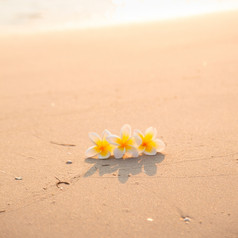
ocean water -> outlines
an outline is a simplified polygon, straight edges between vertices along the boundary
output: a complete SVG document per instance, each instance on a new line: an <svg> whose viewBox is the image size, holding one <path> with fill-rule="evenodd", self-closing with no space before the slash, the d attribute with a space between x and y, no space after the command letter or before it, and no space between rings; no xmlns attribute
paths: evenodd
<svg viewBox="0 0 238 238"><path fill-rule="evenodd" d="M161 20L201 14L220 11L224 11L238 9L238 0L0 0L0 31L30 31L53 30L51 29L59 30L77 28L98 27L108 25L136 22L141 22L157 20Z"/></svg>

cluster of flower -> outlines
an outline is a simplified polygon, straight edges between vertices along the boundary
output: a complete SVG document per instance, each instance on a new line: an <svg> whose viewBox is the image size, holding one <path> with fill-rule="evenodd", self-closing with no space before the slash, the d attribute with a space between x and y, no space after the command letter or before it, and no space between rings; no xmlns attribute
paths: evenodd
<svg viewBox="0 0 238 238"><path fill-rule="evenodd" d="M144 135L140 130L134 130L133 137L131 134L131 126L127 124L122 127L120 132L120 136L114 135L107 130L103 131L102 138L96 133L92 133L94 132L89 133L89 137L95 145L91 147L86 151L86 157L92 157L96 156L100 159L107 159L113 154L116 159L122 158L125 154L129 154L133 157L138 157L141 152L147 155L154 155L158 152L164 151L165 146L164 142L156 137L157 131L155 128L151 127L146 130Z"/></svg>

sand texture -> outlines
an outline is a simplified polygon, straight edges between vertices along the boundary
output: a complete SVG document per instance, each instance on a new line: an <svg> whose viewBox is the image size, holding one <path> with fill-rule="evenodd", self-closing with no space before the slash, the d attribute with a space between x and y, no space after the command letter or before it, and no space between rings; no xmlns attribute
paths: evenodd
<svg viewBox="0 0 238 238"><path fill-rule="evenodd" d="M229 12L162 22L106 28L9 36L2 34L0 38L0 202L0 237L4 238L123 237L144 237L233 238L238 238L238 12ZM85 150L92 145L88 137L88 132L93 131L100 133L106 128L115 133L119 133L121 126L127 122L135 129L145 130L149 126L157 127L159 138L164 140L167 146L163 154L120 160L111 159L107 160L86 159L84 155ZM70 184L59 183L56 187L57 179ZM66 160L71 160L73 164L66 164ZM22 176L22 180L14 179Z"/></svg>

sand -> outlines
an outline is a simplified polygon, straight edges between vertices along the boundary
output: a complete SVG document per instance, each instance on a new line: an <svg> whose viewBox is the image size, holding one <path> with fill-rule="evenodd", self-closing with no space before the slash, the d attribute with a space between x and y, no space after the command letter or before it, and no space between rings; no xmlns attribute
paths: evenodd
<svg viewBox="0 0 238 238"><path fill-rule="evenodd" d="M15 35L0 35L0 111L0 238L32 237L57 238L66 237L238 237L238 81L238 12L228 12L160 22L94 29ZM85 158L84 152L92 144L88 138L88 132L92 131L100 133L106 128L115 133L119 133L121 126L126 123L131 124L132 128L144 130L151 125L157 128L159 138L163 139L167 146L163 154L123 160L98 160ZM59 180L70 184L56 184ZM65 164L70 159L73 164ZM14 179L22 176L22 180Z"/></svg>

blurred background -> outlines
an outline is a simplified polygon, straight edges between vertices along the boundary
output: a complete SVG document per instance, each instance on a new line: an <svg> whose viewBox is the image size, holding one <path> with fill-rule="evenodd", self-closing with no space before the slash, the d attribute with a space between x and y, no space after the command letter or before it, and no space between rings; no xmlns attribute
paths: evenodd
<svg viewBox="0 0 238 238"><path fill-rule="evenodd" d="M60 30L74 28L96 27L100 26L134 22L160 20L206 13L229 10L238 8L238 0L66 0L0 0L0 31L16 31L49 30L56 29Z"/></svg>

